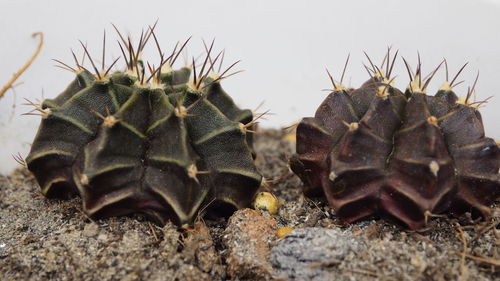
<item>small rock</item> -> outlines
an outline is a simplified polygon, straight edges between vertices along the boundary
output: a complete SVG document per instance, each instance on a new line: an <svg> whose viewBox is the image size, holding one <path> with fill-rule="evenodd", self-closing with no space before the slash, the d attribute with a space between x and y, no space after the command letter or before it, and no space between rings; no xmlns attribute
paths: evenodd
<svg viewBox="0 0 500 281"><path fill-rule="evenodd" d="M199 221L195 223L193 229L188 229L188 235L183 242L184 248L182 252L184 255L186 262L194 264L195 262L198 266L198 268L205 272L209 273L215 265L218 260L218 257L208 228L203 222Z"/></svg>
<svg viewBox="0 0 500 281"><path fill-rule="evenodd" d="M100 233L97 237L97 239L101 242L106 242L108 239L108 235L105 233Z"/></svg>
<svg viewBox="0 0 500 281"><path fill-rule="evenodd" d="M163 239L160 244L160 248L162 249L162 255L167 256L169 256L171 252L176 252L178 248L179 244L180 234L177 230L177 226L173 224L173 223L169 221L162 229L163 233Z"/></svg>
<svg viewBox="0 0 500 281"><path fill-rule="evenodd" d="M47 263L54 263L54 262L56 259L56 254L53 252L49 252L45 255L45 259L49 262Z"/></svg>
<svg viewBox="0 0 500 281"><path fill-rule="evenodd" d="M136 251L138 251L144 248L144 237L136 230L132 231L129 231L124 233L120 242L121 246L119 246L119 251L122 253L132 253Z"/></svg>
<svg viewBox="0 0 500 281"><path fill-rule="evenodd" d="M176 271L174 277L169 279L172 280L195 281L208 281L212 280L209 274L203 272L195 266L193 265L183 265Z"/></svg>
<svg viewBox="0 0 500 281"><path fill-rule="evenodd" d="M335 229L313 228L296 229L280 240L271 251L270 259L279 276L286 279L309 280L331 280L335 279L332 272L328 270L328 266L338 263L344 259L349 254L360 250L366 247L365 244L361 243L358 237L351 234L344 233Z"/></svg>
<svg viewBox="0 0 500 281"><path fill-rule="evenodd" d="M90 224L86 224L83 230L82 234L87 237L93 237L97 235L98 233L98 225L95 223L88 223Z"/></svg>
<svg viewBox="0 0 500 281"><path fill-rule="evenodd" d="M417 256L415 256L410 258L410 263L415 267L418 272L422 273L425 269L427 266L427 264L424 259L421 258Z"/></svg>
<svg viewBox="0 0 500 281"><path fill-rule="evenodd" d="M272 217L263 215L258 211L250 209L244 209L236 212L230 217L227 227L224 232L223 241L227 248L227 252L226 261L228 266L227 271L229 275L234 279L267 280L272 279L272 267L269 261L270 243L275 237L275 232L276 222Z"/></svg>

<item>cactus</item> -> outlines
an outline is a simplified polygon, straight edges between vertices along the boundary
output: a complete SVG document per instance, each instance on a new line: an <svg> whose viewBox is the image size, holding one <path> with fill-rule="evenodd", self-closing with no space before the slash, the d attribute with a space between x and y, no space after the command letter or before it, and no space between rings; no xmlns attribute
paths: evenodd
<svg viewBox="0 0 500 281"><path fill-rule="evenodd" d="M404 93L395 88L391 76L397 52L390 63L390 51L379 68L372 63L369 71L371 78L358 89L351 89L335 83L331 77L334 89L318 108L314 117L303 118L297 128L297 154L290 159L290 167L304 182L306 195L314 195L323 192L336 213L344 222L348 223L373 215L387 217L400 223L411 229L419 229L425 225L429 216L444 213L460 214L469 211L488 219L491 215L489 207L500 195L500 150L493 139L485 137L482 121L478 108L483 102L470 102L476 83L470 88L465 98L459 99L453 90L457 78L465 65L449 83L446 63L446 81L435 96L426 95L426 88L439 67L434 70L426 79L422 79L420 58L415 75L405 61L411 82Z"/></svg>
<svg viewBox="0 0 500 281"><path fill-rule="evenodd" d="M261 182L261 176L257 171L252 158L251 139L246 132L253 124L251 111L239 109L220 85L220 81L232 74L226 74L234 64L218 75L214 70L221 53L215 59L211 58L213 43L207 51L201 70L197 73L194 58L192 66L172 71L172 65L187 44L189 39L166 59L162 53L152 26L141 38L137 47L120 35L119 45L127 65L126 71L109 72L118 59L105 70L104 52L105 38L103 45L102 70L98 70L87 49L83 44L84 56L89 58L95 73L91 73L75 57L76 69L60 62L62 67L76 73L76 77L63 92L53 99L46 99L37 109L42 117L42 121L26 161L28 169L33 173L45 196L49 198L67 198L78 194L82 199L84 212L93 217L105 217L139 212L145 214L163 226L169 219L179 225L191 222L201 209L213 215L227 215L240 208L248 206ZM140 55L150 36L154 38L160 54L160 66L152 67L147 63L151 75L147 76Z"/></svg>

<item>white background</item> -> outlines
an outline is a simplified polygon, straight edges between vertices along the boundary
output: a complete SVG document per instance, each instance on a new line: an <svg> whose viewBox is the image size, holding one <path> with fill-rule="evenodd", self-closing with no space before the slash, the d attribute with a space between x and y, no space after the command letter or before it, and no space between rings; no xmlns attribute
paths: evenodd
<svg viewBox="0 0 500 281"><path fill-rule="evenodd" d="M311 116L327 94L320 89L331 87L325 72L325 66L338 78L348 53L352 55L345 80L353 86L358 86L368 78L361 62L366 62L361 51L366 50L378 63L382 59L387 46L391 45L415 65L418 50L423 60L424 73L430 72L445 56L453 73L466 62L471 62L462 77L467 81L456 89L459 94L465 93L467 85L471 85L477 70L481 73L477 88L478 99L495 96L481 112L488 136L500 139L500 92L500 1L455 0L387 1L240 1L231 0L207 1L103 1L96 0L76 1L61 0L53 1L0 0L0 85L4 84L34 51L37 41L29 36L32 32L41 31L45 33L45 43L41 54L19 81L24 82L0 100L0 173L6 173L16 165L11 156L19 152L25 157L39 122L39 117L19 115L31 108L21 105L24 97L34 100L43 97L55 97L73 78L73 74L54 67L53 57L71 64L70 48L81 54L78 40L86 41L93 56L99 61L103 29L108 33L108 62L121 54L117 46L111 22L137 40L141 29L159 19L156 31L164 51L171 50L176 41L193 36L189 49L190 55L198 55L202 50L201 38L209 41L215 37L217 50L226 49L226 62L242 59L239 69L247 70L225 81L224 86L240 106L252 109L265 100L264 109L270 109L276 114L260 125L270 127L288 126L304 116ZM398 60L395 72L398 76L396 84L404 89L409 81L402 62ZM434 92L444 79L444 71L440 71L430 86L430 92ZM156 56L151 54L151 59L156 63ZM146 52L155 54L153 47Z"/></svg>

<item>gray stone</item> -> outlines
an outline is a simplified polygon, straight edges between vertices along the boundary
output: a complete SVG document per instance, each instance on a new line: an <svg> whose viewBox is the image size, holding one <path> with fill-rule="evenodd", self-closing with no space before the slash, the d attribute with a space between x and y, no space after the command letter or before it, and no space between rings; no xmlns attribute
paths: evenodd
<svg viewBox="0 0 500 281"><path fill-rule="evenodd" d="M295 230L279 241L271 250L270 260L277 274L282 278L300 280L332 280L334 273L328 268L339 264L349 256L354 255L359 251L366 248L366 245L350 233L345 233L336 229L312 228L303 228Z"/></svg>

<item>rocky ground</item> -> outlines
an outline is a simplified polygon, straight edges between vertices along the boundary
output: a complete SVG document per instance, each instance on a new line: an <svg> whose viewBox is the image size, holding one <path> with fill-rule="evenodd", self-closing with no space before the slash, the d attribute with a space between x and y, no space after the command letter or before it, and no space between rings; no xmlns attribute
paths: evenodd
<svg viewBox="0 0 500 281"><path fill-rule="evenodd" d="M91 220L81 210L80 199L76 198L69 201L47 200L40 193L39 188L26 170L20 169L11 175L0 177L0 280L279 280L500 280L500 203L495 204L493 222L476 221L467 215L457 218L436 217L431 219L427 228L418 232L405 230L379 219L366 220L347 226L341 225L331 210L322 199L311 199L301 196L301 182L287 168L287 158L294 152L293 135L277 131L266 131L267 136L259 136L256 145L258 154L257 165L269 184L267 188L279 198L281 206L277 215L250 209L240 210L228 219L198 221L188 228L180 229L171 224L159 228L140 215L99 220ZM283 237L278 237L277 233L283 233L283 226L295 229Z"/></svg>

